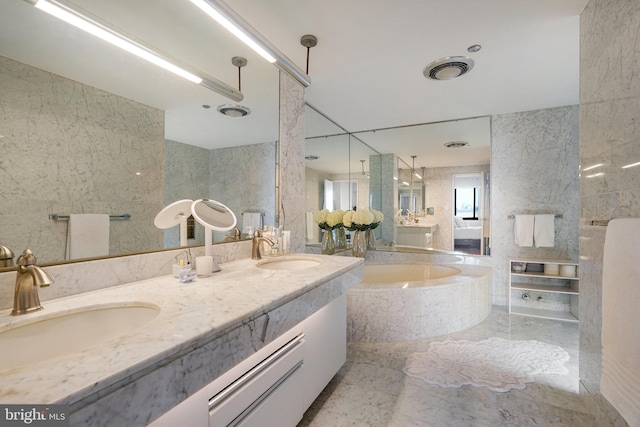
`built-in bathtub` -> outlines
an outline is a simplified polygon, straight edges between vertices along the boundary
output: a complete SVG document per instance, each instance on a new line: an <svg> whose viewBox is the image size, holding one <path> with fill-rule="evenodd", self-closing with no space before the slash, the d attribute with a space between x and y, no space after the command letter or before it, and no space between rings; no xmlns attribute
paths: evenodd
<svg viewBox="0 0 640 427"><path fill-rule="evenodd" d="M365 264L365 275L362 283L349 291L347 296L348 306L347 312L348 322L347 336L349 341L400 341L430 338L459 331L480 323L489 315L491 308L491 267L464 264L448 265L412 263L393 264Z"/></svg>

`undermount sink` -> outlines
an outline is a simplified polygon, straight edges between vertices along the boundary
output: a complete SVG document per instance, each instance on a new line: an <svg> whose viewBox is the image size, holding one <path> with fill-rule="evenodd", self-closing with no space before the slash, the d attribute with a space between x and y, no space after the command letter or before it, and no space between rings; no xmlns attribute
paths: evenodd
<svg viewBox="0 0 640 427"><path fill-rule="evenodd" d="M107 305L84 307L61 314L40 312L41 316L33 321L17 319L14 325L0 331L0 365L0 370L9 369L38 362L60 356L79 352L111 339L124 335L150 322L160 313L159 307L140 303L122 305Z"/></svg>
<svg viewBox="0 0 640 427"><path fill-rule="evenodd" d="M286 257L284 258L280 258L265 260L256 264L257 267L270 270L287 270L287 271L303 269L319 265L322 261L320 259L308 257Z"/></svg>

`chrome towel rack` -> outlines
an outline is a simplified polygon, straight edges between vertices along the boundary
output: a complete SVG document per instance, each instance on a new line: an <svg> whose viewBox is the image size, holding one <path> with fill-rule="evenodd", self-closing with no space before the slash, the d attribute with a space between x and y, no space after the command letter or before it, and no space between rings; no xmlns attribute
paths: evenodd
<svg viewBox="0 0 640 427"><path fill-rule="evenodd" d="M67 220L71 217L68 215L49 214L48 218L55 221L62 220ZM131 214L123 214L121 215L109 215L110 220L127 220L131 218Z"/></svg>
<svg viewBox="0 0 640 427"><path fill-rule="evenodd" d="M555 214L554 217L557 218L563 218L563 214ZM507 219L515 219L515 215L508 215ZM531 214L534 215L536 214Z"/></svg>

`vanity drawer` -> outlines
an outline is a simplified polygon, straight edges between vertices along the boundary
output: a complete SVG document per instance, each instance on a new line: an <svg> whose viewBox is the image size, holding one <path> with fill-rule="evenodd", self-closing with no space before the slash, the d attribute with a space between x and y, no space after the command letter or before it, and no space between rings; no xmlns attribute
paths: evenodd
<svg viewBox="0 0 640 427"><path fill-rule="evenodd" d="M302 400L302 394L295 391L302 386L303 375L304 349L305 345L304 334L300 334L279 349L214 396L209 401L209 427L236 426L258 426L263 427L276 426L280 427L295 426L303 416L305 406Z"/></svg>

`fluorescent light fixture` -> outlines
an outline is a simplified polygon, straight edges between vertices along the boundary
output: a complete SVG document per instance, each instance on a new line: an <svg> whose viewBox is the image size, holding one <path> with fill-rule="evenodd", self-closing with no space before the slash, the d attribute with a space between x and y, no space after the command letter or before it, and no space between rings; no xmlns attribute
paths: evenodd
<svg viewBox="0 0 640 427"><path fill-rule="evenodd" d="M632 167L639 166L640 164L640 162L636 162L636 163L629 164L624 166L622 166L622 169L630 168Z"/></svg>
<svg viewBox="0 0 640 427"><path fill-rule="evenodd" d="M419 179L422 179L422 176L415 172L414 171L414 175Z"/></svg>
<svg viewBox="0 0 640 427"><path fill-rule="evenodd" d="M58 0L24 0L37 8L61 20L151 63L199 85L207 88L236 101L242 100L243 96L240 92L218 80L211 78L204 78L177 65L165 58L161 54L146 47L142 44L109 28L106 24L100 23L97 18L86 15L77 11Z"/></svg>
<svg viewBox="0 0 640 427"><path fill-rule="evenodd" d="M393 179L397 181L398 181L398 177L394 176Z"/></svg>
<svg viewBox="0 0 640 427"><path fill-rule="evenodd" d="M586 178L592 178L600 176L602 176L605 174L602 172L594 174L590 175L587 175Z"/></svg>
<svg viewBox="0 0 640 427"><path fill-rule="evenodd" d="M402 184L407 186L410 184L408 182L404 181L403 180Z"/></svg>
<svg viewBox="0 0 640 427"><path fill-rule="evenodd" d="M257 53L269 62L274 64L277 60L271 55L267 51L248 35L221 13L222 11L216 7L218 5L202 0L191 0L191 2L230 32Z"/></svg>
<svg viewBox="0 0 640 427"><path fill-rule="evenodd" d="M598 167L603 166L603 164L601 163L599 164L597 164L584 168L583 171L586 171L594 169Z"/></svg>
<svg viewBox="0 0 640 427"><path fill-rule="evenodd" d="M292 62L239 15L221 0L190 0L194 5L200 9L211 18L230 32L240 40L265 59L295 79L304 86L308 87L311 83L308 75Z"/></svg>

